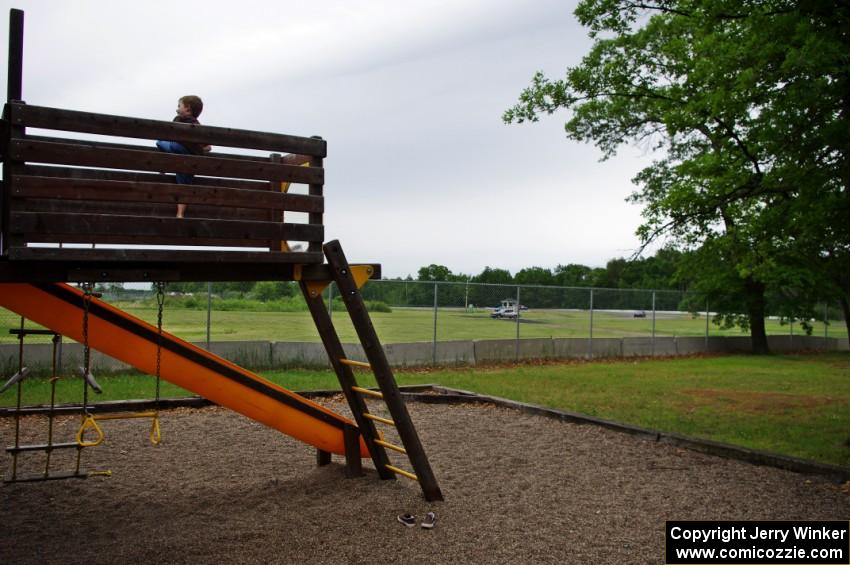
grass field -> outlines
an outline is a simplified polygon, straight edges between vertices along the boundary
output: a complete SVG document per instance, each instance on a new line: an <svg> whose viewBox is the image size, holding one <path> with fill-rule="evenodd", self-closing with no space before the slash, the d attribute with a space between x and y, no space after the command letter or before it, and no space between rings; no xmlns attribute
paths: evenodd
<svg viewBox="0 0 850 565"><path fill-rule="evenodd" d="M591 415L622 422L850 467L850 353L813 355L741 356L557 364L422 371L397 371L399 384L435 383ZM151 398L155 387L152 377L122 375L99 378L106 392L95 400ZM329 371L294 370L265 372L264 376L292 390L335 389L339 387L335 375ZM48 381L34 378L25 388L24 405L49 402ZM57 389L60 402L80 402L80 381L60 381ZM183 396L186 392L163 382L163 396ZM0 395L0 404L8 406L16 403L13 390ZM358 372L358 380L364 385L374 384L371 374Z"/></svg>
<svg viewBox="0 0 850 565"><path fill-rule="evenodd" d="M213 311L211 315L211 340L217 341L256 340L283 341L320 341L308 312L261 312ZM439 309L437 315L437 337L438 341L478 339L511 339L517 336L517 324L511 320L490 319L488 309L469 312L459 309ZM390 313L372 312L371 317L380 338L384 343L427 342L434 338L434 316L432 308L396 308ZM588 311L542 310L525 311L519 323L519 335L523 338L556 337L587 337L590 332L590 315ZM623 312L594 311L593 316L593 337L627 337L652 335L651 312L647 318L634 318L631 311ZM206 340L207 311L174 308L165 310L164 325L166 330L184 339L197 342ZM655 336L704 336L706 331L705 316L695 318L686 313L657 313L655 323ZM345 312L333 312L334 321L343 343L356 341L355 332ZM0 341L13 342L7 328L18 325L20 319L8 312L0 310ZM149 308L118 304L130 313L151 323L156 322L156 310ZM723 329L709 322L709 336L732 336L749 335L737 328ZM772 335L789 335L791 327L769 318L766 331ZM828 328L829 337L847 337L846 325L835 320ZM824 326L821 321L814 324L813 336L824 336ZM803 333L798 323L792 329L797 336Z"/></svg>

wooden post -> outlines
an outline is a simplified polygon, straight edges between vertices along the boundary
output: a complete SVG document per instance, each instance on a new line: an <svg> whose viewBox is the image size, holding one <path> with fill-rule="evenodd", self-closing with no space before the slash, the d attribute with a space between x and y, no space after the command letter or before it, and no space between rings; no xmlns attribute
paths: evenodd
<svg viewBox="0 0 850 565"><path fill-rule="evenodd" d="M24 27L24 11L16 9L11 9L10 14L9 35L7 101L18 100L22 100L23 45Z"/></svg>
<svg viewBox="0 0 850 565"><path fill-rule="evenodd" d="M319 225L323 225L323 213L315 212L310 212L308 220L310 224ZM309 186L309 195L319 196L323 196L323 184L315 183L311 183ZM310 241L308 248L308 252L320 252L322 247L320 242ZM311 157L310 162L310 167L323 167L323 159L319 157ZM312 139L322 140L321 136L312 136Z"/></svg>
<svg viewBox="0 0 850 565"><path fill-rule="evenodd" d="M344 441L346 457L346 464L345 473L347 478L354 478L363 476L362 466L360 454L360 433L357 427L350 425L346 425L343 430L344 434Z"/></svg>
<svg viewBox="0 0 850 565"><path fill-rule="evenodd" d="M23 42L24 26L24 12L17 9L10 10L7 86L7 101L16 100L21 100L22 96ZM9 164L8 145L11 135L23 136L23 127L14 127L10 124L0 134L7 138L3 140L3 171L2 194L0 194L0 255L5 255L9 245L10 197L12 188L10 180L15 168ZM10 119L10 115L6 114L4 119Z"/></svg>

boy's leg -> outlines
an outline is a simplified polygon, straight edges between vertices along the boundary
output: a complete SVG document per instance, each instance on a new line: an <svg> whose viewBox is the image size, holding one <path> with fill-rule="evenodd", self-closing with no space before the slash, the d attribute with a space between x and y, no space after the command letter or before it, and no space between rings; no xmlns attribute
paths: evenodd
<svg viewBox="0 0 850 565"><path fill-rule="evenodd" d="M169 153L180 154L190 154L189 150L183 145L177 142L172 141L168 141L158 140L156 143L156 147L161 151Z"/></svg>
<svg viewBox="0 0 850 565"><path fill-rule="evenodd" d="M157 148L161 151L176 154L190 154L187 148L178 142L158 140L156 143ZM194 175L181 173L175 173L175 179L177 184L193 184ZM176 216L179 218L183 218L185 213L186 205L178 203Z"/></svg>

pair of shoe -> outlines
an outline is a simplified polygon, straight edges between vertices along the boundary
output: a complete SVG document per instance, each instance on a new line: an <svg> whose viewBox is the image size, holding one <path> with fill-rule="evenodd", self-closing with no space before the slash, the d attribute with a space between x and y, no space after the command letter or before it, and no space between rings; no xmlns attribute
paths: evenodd
<svg viewBox="0 0 850 565"><path fill-rule="evenodd" d="M406 513L398 516L398 521L407 527L412 527L416 525L416 518L414 515ZM436 514L433 512L428 512L420 526L425 529L430 529L434 528L436 520Z"/></svg>

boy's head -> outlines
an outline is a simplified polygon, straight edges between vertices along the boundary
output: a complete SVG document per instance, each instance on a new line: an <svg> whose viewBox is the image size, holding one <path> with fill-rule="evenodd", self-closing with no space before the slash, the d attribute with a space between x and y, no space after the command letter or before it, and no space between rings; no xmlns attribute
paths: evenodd
<svg viewBox="0 0 850 565"><path fill-rule="evenodd" d="M184 107L193 118L198 118L203 109L203 103L200 97L193 95L188 95L180 98L178 102L178 114L181 114L180 106Z"/></svg>

